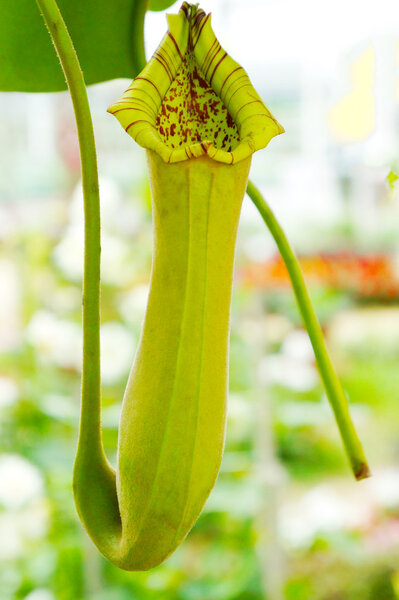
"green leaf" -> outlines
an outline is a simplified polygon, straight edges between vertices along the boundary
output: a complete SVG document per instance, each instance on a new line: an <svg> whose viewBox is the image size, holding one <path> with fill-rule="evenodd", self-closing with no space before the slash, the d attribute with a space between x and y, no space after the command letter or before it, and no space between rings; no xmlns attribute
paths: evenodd
<svg viewBox="0 0 399 600"><path fill-rule="evenodd" d="M150 0L149 6L149 10L154 11L160 11L164 10L168 8L175 3L176 0Z"/></svg>
<svg viewBox="0 0 399 600"><path fill-rule="evenodd" d="M145 63L143 44L143 26L148 0L59 0L58 4L75 46L83 71L86 83L90 84L121 77L133 78ZM0 91L47 92L64 90L67 88L62 70L40 12L34 0L0 0Z"/></svg>

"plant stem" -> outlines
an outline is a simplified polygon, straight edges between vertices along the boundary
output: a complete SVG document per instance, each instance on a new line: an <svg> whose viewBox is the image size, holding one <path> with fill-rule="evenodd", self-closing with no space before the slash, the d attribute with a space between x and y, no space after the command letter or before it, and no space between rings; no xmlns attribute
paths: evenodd
<svg viewBox="0 0 399 600"><path fill-rule="evenodd" d="M147 62L145 55L144 36L144 23L147 10L148 10L149 0L135 0L134 7L134 13L131 20L132 26L132 53L137 75L143 70Z"/></svg>
<svg viewBox="0 0 399 600"><path fill-rule="evenodd" d="M95 453L102 450L100 415L101 391L100 366L100 215L99 189L96 150L91 116L83 74L71 39L64 21L55 0L36 0L52 39L63 69L72 99L76 120L81 160L85 229L84 273L83 282L83 353L82 376L81 430Z"/></svg>
<svg viewBox="0 0 399 600"><path fill-rule="evenodd" d="M258 189L249 180L247 188L247 193L260 213L275 241L288 271L302 318L312 344L319 371L340 432L345 449L355 477L359 480L370 476L370 471L360 442L350 416L347 398L332 365L318 320L315 314L299 263L282 229L273 213Z"/></svg>

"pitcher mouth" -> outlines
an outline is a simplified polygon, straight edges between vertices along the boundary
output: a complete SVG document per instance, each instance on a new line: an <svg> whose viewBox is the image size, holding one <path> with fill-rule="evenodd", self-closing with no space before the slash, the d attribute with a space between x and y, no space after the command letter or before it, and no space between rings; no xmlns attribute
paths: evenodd
<svg viewBox="0 0 399 600"><path fill-rule="evenodd" d="M184 1L178 14L167 15L169 30L143 71L134 80L118 101L109 108L108 112L115 115L129 135L141 146L156 151L165 162L177 162L207 154L211 159L229 164L242 160L267 145L274 136L285 131L269 111L253 87L245 70L229 56L220 45L211 27L211 15Z"/></svg>

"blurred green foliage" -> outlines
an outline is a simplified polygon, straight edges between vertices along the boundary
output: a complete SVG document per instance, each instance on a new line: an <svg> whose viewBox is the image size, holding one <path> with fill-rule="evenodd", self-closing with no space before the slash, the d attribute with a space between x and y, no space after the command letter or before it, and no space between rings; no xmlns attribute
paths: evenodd
<svg viewBox="0 0 399 600"><path fill-rule="evenodd" d="M185 600L245 600L269 598L262 572L258 517L269 510L267 485L263 488L257 474L262 458L259 452L259 403L271 404L272 424L261 433L275 444L274 460L285 475L278 485L289 493L302 494L325 481L337 480L352 489L352 483L334 423L318 380L307 389L294 389L291 384L270 379L268 384L259 384L259 361L265 356L282 357L288 333L284 330L269 343L250 338L244 319L258 319L254 306L261 306L266 329L276 315L282 316L292 332L298 332L299 323L291 292L249 294L238 280L235 293L231 342L230 408L225 456L219 480L201 517L179 550L160 567L145 573L125 573L106 562L88 540L76 516L72 498L71 477L78 423L80 380L79 370L66 360L55 360L51 348L54 340L32 335L32 320L43 310L73 327L80 324L80 281L68 277L55 259L57 245L67 229L67 218L56 236L37 231L20 233L7 241L7 253L12 252L23 289L23 323L26 333L15 348L1 353L1 376L18 382L18 399L1 406L0 447L3 456L21 456L37 469L43 479L43 492L33 501L17 507L2 505L0 518L34 520L38 502L46 514L44 530L38 535L22 538L21 547L10 551L6 537L0 543L1 560L0 585L2 600L131 600L164 599ZM395 536L380 549L377 532L398 528L399 512L377 507L368 526L358 525L314 530L304 543L279 542L284 561L282 586L286 600L388 600L397 598L397 563L399 548ZM395 359L370 349L359 354L337 349L334 355L354 408L361 409L360 430L367 443L371 434L378 442L378 451L368 448L382 465L393 461L397 446L394 415L399 411L399 382ZM102 299L104 321L118 322L134 339L138 338L144 305L135 312L126 308L126 297L148 282L151 254L151 221L145 201L139 206L140 224L134 235L118 230L118 238L127 245L128 258L135 266L120 286L105 281ZM104 435L108 456L115 458L119 405L127 375L125 371L103 386ZM356 302L333 291L312 290L326 332L334 315ZM13 535L23 535L19 525Z"/></svg>

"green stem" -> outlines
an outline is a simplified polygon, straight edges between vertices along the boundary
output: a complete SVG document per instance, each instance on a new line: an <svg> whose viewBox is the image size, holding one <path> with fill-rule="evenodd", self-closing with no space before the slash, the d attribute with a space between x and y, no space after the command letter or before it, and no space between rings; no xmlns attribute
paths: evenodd
<svg viewBox="0 0 399 600"><path fill-rule="evenodd" d="M319 371L340 432L345 449L355 477L359 480L370 476L369 468L359 439L349 413L348 402L340 382L334 370L327 350L319 323L314 311L298 261L281 227L260 192L252 182L248 182L247 193L257 208L270 231L277 245L288 271L302 318L312 344Z"/></svg>
<svg viewBox="0 0 399 600"><path fill-rule="evenodd" d="M144 23L147 10L148 10L149 0L135 0L131 21L132 25L132 52L134 64L135 64L136 72L135 76L139 74L144 68L147 62L145 55L144 34Z"/></svg>
<svg viewBox="0 0 399 600"><path fill-rule="evenodd" d="M71 39L55 0L36 0L46 24L58 55L65 75L71 96L77 125L81 162L85 226L85 244L83 290L83 353L82 376L81 430L94 452L102 451L102 445L100 419L101 386L100 371L100 337L99 333L100 321L100 210L97 162L93 127L83 74Z"/></svg>

